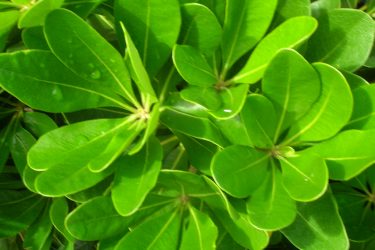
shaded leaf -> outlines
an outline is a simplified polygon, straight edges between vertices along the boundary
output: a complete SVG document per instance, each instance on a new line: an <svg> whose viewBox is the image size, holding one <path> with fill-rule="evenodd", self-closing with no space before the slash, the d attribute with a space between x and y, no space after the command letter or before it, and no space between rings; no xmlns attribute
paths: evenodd
<svg viewBox="0 0 375 250"><path fill-rule="evenodd" d="M188 250L192 249L203 250L216 249L216 239L218 235L218 231L217 228L208 215L198 210L191 206L189 206L189 223L186 230L183 231L181 244L179 250Z"/></svg>
<svg viewBox="0 0 375 250"><path fill-rule="evenodd" d="M28 6L25 13L22 14L18 22L18 27L21 28L25 28L44 25L45 19L49 12L60 7L63 3L65 1L61 0L41 0L39 1L38 1L30 7Z"/></svg>
<svg viewBox="0 0 375 250"><path fill-rule="evenodd" d="M327 248L334 249L349 249L349 243L344 226L340 217L336 203L331 192L329 191L317 201L306 203L298 203L298 214L296 219L293 224L286 228L281 230L284 235L296 246L301 249L311 250L315 249L318 250Z"/></svg>

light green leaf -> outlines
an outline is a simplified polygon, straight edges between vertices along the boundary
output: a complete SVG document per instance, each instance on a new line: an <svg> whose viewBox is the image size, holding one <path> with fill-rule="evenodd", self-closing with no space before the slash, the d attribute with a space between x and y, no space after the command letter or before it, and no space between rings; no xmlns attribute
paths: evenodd
<svg viewBox="0 0 375 250"><path fill-rule="evenodd" d="M131 84L129 73L120 54L93 28L75 14L65 9L59 9L53 11L47 16L44 30L47 41L52 51L67 67L86 80L90 81L93 84L98 84L118 94L123 96L134 105L139 105L134 95Z"/></svg>
<svg viewBox="0 0 375 250"><path fill-rule="evenodd" d="M364 64L370 54L374 39L375 27L374 22L369 15L362 11L351 9L336 9L331 11L326 15L322 16L319 20L319 27L316 32L309 41L306 56L311 61L318 61L325 62L341 69L344 69L350 71L354 71Z"/></svg>
<svg viewBox="0 0 375 250"><path fill-rule="evenodd" d="M285 49L279 52L274 58L265 72L262 83L264 95L273 103L278 116L276 130L273 138L273 142L276 143L283 131L300 118L308 111L314 102L318 99L320 92L320 82L318 74L310 64L299 54L293 50Z"/></svg>
<svg viewBox="0 0 375 250"><path fill-rule="evenodd" d="M212 11L205 6L200 4L194 3L188 3L181 6L181 16L182 20L181 27L181 33L179 39L180 43L192 46L198 49L206 56L211 56L219 45L221 41L222 35L222 28L215 15Z"/></svg>
<svg viewBox="0 0 375 250"><path fill-rule="evenodd" d="M321 63L317 63L313 65L320 77L321 85L321 93L317 102L313 104L310 110L300 119L295 122L290 129L286 138L283 143L286 146L296 140L299 141L319 141L324 140L333 136L341 130L349 120L352 113L353 99L350 88L342 74L337 70L331 66Z"/></svg>
<svg viewBox="0 0 375 250"><path fill-rule="evenodd" d="M46 198L32 193L26 190L17 191L11 190L2 190L0 193L0 236L1 238L13 236L25 229L31 224L33 223L45 205Z"/></svg>
<svg viewBox="0 0 375 250"><path fill-rule="evenodd" d="M64 1L62 0L39 0L33 5L27 7L26 9L27 11L23 13L18 22L18 26L21 30L21 28L25 28L44 25L44 24L46 17L49 13L50 12L55 9L60 8Z"/></svg>
<svg viewBox="0 0 375 250"><path fill-rule="evenodd" d="M93 171L98 172L104 169L111 164L116 157L132 142L139 132L139 123L134 124L134 120L131 118L89 120L62 127L43 135L31 149L28 156L28 162L31 168L42 171L53 168L54 166L75 165L77 168L88 167Z"/></svg>
<svg viewBox="0 0 375 250"><path fill-rule="evenodd" d="M329 191L317 201L306 203L298 203L298 212L297 217L293 224L281 231L294 245L300 249L312 250L331 249L349 249L349 241L346 234L345 229L337 209L337 205L330 191Z"/></svg>
<svg viewBox="0 0 375 250"><path fill-rule="evenodd" d="M266 230L278 230L291 224L294 220L296 216L296 202L291 199L282 184L282 179L280 171L273 165L271 170L267 177L255 192L250 197L247 202L247 208L249 219L254 226Z"/></svg>
<svg viewBox="0 0 375 250"><path fill-rule="evenodd" d="M375 129L375 85L367 85L361 86L353 90L353 96L354 102L353 113L350 121L345 128L366 130L367 129Z"/></svg>
<svg viewBox="0 0 375 250"><path fill-rule="evenodd" d="M218 78L212 68L208 63L203 55L198 50L193 47L186 45L176 45L173 50L173 58L174 64L180 74L189 84L202 87L212 87L218 82Z"/></svg>
<svg viewBox="0 0 375 250"><path fill-rule="evenodd" d="M165 63L170 55L173 46L177 40L179 34L181 22L180 7L177 0L140 0L136 1L130 0L116 0L114 7L116 20L123 22L141 56L143 64L149 74L150 78L154 77Z"/></svg>
<svg viewBox="0 0 375 250"><path fill-rule="evenodd" d="M24 103L32 108L50 112L69 112L91 108L109 106L115 106L119 107L123 106L121 99L99 84L94 84L73 73L60 62L54 55L47 51L30 50L4 54L0 55L0 86Z"/></svg>
<svg viewBox="0 0 375 250"><path fill-rule="evenodd" d="M182 239L181 244L179 250L189 250L193 249L200 250L212 250L216 249L216 239L218 235L218 231L217 228L208 215L198 210L191 206L189 206L189 223L187 227L184 231L182 235Z"/></svg>
<svg viewBox="0 0 375 250"><path fill-rule="evenodd" d="M248 96L245 104L241 112L240 116L242 121L246 128L246 135L249 139L251 141L251 145L256 147L263 148L270 148L274 145L273 141L274 135L276 128L276 113L272 103L265 97L261 95L257 94L252 94Z"/></svg>
<svg viewBox="0 0 375 250"><path fill-rule="evenodd" d="M270 155L249 147L237 145L232 145L217 153L214 157L211 164L211 170L216 183L226 192L233 196L243 198L248 196L254 192L263 181L265 179L268 168Z"/></svg>
<svg viewBox="0 0 375 250"><path fill-rule="evenodd" d="M224 22L223 38L222 42L223 62L223 69L225 73L236 61L238 59L248 51L263 37L271 23L275 9L278 1L274 0L263 1L261 0L227 0L225 21Z"/></svg>
<svg viewBox="0 0 375 250"><path fill-rule="evenodd" d="M354 130L348 130L339 134L331 139L316 145L306 150L312 152L313 152L324 158L328 167L330 179L341 180L348 180L357 175L363 171L375 162L374 147L375 149L375 130L368 130L364 131Z"/></svg>
<svg viewBox="0 0 375 250"><path fill-rule="evenodd" d="M266 68L271 60L280 49L287 48L296 48L309 38L314 32L318 24L314 18L306 16L297 17L291 18L284 22L270 33L257 45L243 69L232 79L234 82L241 83L255 83L261 79Z"/></svg>
<svg viewBox="0 0 375 250"><path fill-rule="evenodd" d="M104 239L127 231L128 225L129 217L123 217L119 215L113 206L112 201L109 197L99 196L81 205L68 215L65 220L65 224L69 233L78 239L87 241Z"/></svg>
<svg viewBox="0 0 375 250"><path fill-rule="evenodd" d="M327 188L328 184L328 170L326 165L323 159L316 155L307 153L302 151L293 156L288 158L280 157L279 159L281 164L283 185L288 193L294 200L306 202L309 201L314 200L323 195Z"/></svg>
<svg viewBox="0 0 375 250"><path fill-rule="evenodd" d="M158 140L151 136L148 141L141 151L134 155L130 156L126 156L122 158L123 166L116 169L112 190L112 199L115 207L119 214L123 216L128 216L136 212L152 188L155 186L161 166L162 156L162 149Z"/></svg>
<svg viewBox="0 0 375 250"><path fill-rule="evenodd" d="M161 215L148 220L138 226L132 231L124 236L118 243L115 248L115 250L130 249L138 250L145 249L176 249L178 243L180 224L180 220L178 211L174 211L172 212L168 212Z"/></svg>
<svg viewBox="0 0 375 250"><path fill-rule="evenodd" d="M4 49L8 36L9 33L13 27L17 22L19 15L19 11L13 10L8 11L0 12L0 18L1 22L0 31L0 53Z"/></svg>
<svg viewBox="0 0 375 250"><path fill-rule="evenodd" d="M49 242L48 242L50 237L52 237L51 232L52 228L52 224L49 215L49 206L46 206L41 214L37 217L36 221L28 227L27 231L24 238L23 247L27 249L27 248L31 249L40 250L46 249L46 243L47 245L47 249L49 248L51 243Z"/></svg>
<svg viewBox="0 0 375 250"><path fill-rule="evenodd" d="M131 65L136 77L135 81L142 97L142 102L146 109L149 109L150 105L156 102L157 98L156 96L146 69L145 69L137 49L134 44L129 34L123 24L124 23L120 23L122 30L124 34L127 47L126 52L130 59Z"/></svg>
<svg viewBox="0 0 375 250"><path fill-rule="evenodd" d="M64 237L70 241L74 241L73 237L67 230L64 222L66 217L68 214L69 210L68 203L65 197L60 197L62 198L54 198L50 207L49 214L50 219L53 225Z"/></svg>
<svg viewBox="0 0 375 250"><path fill-rule="evenodd" d="M192 136L196 138L206 140L211 142L219 146L223 146L227 144L226 140L213 122L207 118L198 116L180 111L171 107L166 107L162 113L160 118L162 122L169 128L187 135Z"/></svg>

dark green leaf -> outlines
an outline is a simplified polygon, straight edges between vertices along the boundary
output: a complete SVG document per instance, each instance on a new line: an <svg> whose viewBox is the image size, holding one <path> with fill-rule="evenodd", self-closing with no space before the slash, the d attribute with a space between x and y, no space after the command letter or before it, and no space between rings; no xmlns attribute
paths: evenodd
<svg viewBox="0 0 375 250"><path fill-rule="evenodd" d="M68 214L69 210L68 203L65 197L60 197L62 198L54 198L50 207L49 214L50 219L54 227L67 239L71 241L75 240L74 239L73 237L67 230L64 222L66 217Z"/></svg>
<svg viewBox="0 0 375 250"><path fill-rule="evenodd" d="M9 33L13 27L17 22L19 16L19 12L15 10L12 10L8 11L0 12L0 18L1 22L0 29L0 53L4 49L8 36Z"/></svg>
<svg viewBox="0 0 375 250"><path fill-rule="evenodd" d="M48 132L57 128L57 126L55 122L47 115L43 113L37 112L25 112L23 115L23 124L24 122L26 128L30 130L36 137L39 137Z"/></svg>
<svg viewBox="0 0 375 250"><path fill-rule="evenodd" d="M298 203L298 214L296 219L292 225L282 230L282 232L294 245L300 249L312 250L331 249L349 249L349 243L344 226L340 217L336 203L331 192L329 191L322 197L316 201L308 203Z"/></svg>
<svg viewBox="0 0 375 250"><path fill-rule="evenodd" d="M25 10L27 11L23 13L18 22L18 27L20 28L24 28L38 26L43 25L45 21L45 19L49 12L60 7L63 3L65 1L61 0L39 0L39 1L35 3L36 4L30 6L28 5L27 4Z"/></svg>

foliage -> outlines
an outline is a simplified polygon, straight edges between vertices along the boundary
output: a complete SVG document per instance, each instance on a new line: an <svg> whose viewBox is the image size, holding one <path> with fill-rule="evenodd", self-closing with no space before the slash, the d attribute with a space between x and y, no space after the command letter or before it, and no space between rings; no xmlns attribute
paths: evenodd
<svg viewBox="0 0 375 250"><path fill-rule="evenodd" d="M305 0L215 0L108 0L77 1L73 0L1 0L0 5L0 202L0 249L7 249L255 249L373 249L375 238L375 90L371 73L374 67L374 21L375 1Z"/></svg>

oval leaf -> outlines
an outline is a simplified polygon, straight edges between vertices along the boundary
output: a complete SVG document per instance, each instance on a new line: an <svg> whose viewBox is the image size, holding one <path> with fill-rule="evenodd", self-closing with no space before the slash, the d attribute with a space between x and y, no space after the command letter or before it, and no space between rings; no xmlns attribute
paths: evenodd
<svg viewBox="0 0 375 250"><path fill-rule="evenodd" d="M314 67L320 75L322 89L319 99L313 105L306 115L293 124L289 131L287 136L283 144L286 145L296 140L301 141L320 141L332 137L343 128L350 118L352 112L353 100L349 85L341 73L331 66L321 63L315 63Z"/></svg>
<svg viewBox="0 0 375 250"><path fill-rule="evenodd" d="M112 199L115 207L119 214L123 216L128 216L134 213L142 204L142 203L151 189L155 186L161 166L162 156L162 148L157 138L151 137L141 151L134 155L130 156L126 156L122 158L123 166L117 169L115 173L115 177L112 189Z"/></svg>
<svg viewBox="0 0 375 250"><path fill-rule="evenodd" d="M370 54L373 45L375 29L374 22L368 14L360 10L348 9L335 9L324 15L319 20L319 27L314 35L310 39L308 44L306 57L311 61L318 61L325 62L341 69L352 71L354 71L364 64Z"/></svg>
<svg viewBox="0 0 375 250"><path fill-rule="evenodd" d="M216 182L223 190L236 197L246 197L253 193L263 181L266 176L270 155L245 146L233 145L217 153L214 157L211 164L211 171Z"/></svg>
<svg viewBox="0 0 375 250"><path fill-rule="evenodd" d="M260 80L268 64L278 51L283 48L296 48L310 37L314 32L317 27L317 22L314 18L306 16L297 17L291 18L284 22L270 33L257 45L243 69L232 79L234 82L243 83L254 83Z"/></svg>
<svg viewBox="0 0 375 250"><path fill-rule="evenodd" d="M293 50L288 49L284 49L277 54L271 62L265 73L262 83L264 95L273 103L278 116L276 130L274 134L273 142L276 143L280 135L287 128L306 113L318 98L320 93L320 81L317 73L311 65L299 54Z"/></svg>

